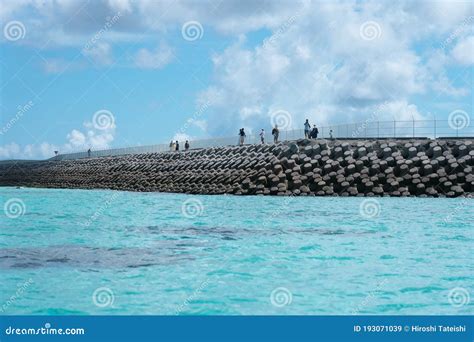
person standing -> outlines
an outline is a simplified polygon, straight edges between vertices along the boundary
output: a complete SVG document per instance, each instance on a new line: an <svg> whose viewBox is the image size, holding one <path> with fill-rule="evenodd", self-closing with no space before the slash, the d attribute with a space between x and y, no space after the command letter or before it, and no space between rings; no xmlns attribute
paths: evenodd
<svg viewBox="0 0 474 342"><path fill-rule="evenodd" d="M244 129L245 128L241 128L239 132L239 144L241 147L244 143L246 135Z"/></svg>
<svg viewBox="0 0 474 342"><path fill-rule="evenodd" d="M175 147L175 151L179 152L179 144L178 140L176 140Z"/></svg>
<svg viewBox="0 0 474 342"><path fill-rule="evenodd" d="M313 125L313 128L310 134L310 138L314 139L318 139L317 138L319 131L317 127L315 126L317 125Z"/></svg>
<svg viewBox="0 0 474 342"><path fill-rule="evenodd" d="M309 122L307 118L304 124L304 132L305 138L309 138L310 131L311 127Z"/></svg>
<svg viewBox="0 0 474 342"><path fill-rule="evenodd" d="M264 139L265 141L265 132L263 128L262 128L260 133L259 136L260 134L261 143L263 144L265 143Z"/></svg>
<svg viewBox="0 0 474 342"><path fill-rule="evenodd" d="M173 141L171 141L169 145L170 150L171 152L175 151L175 145Z"/></svg>
<svg viewBox="0 0 474 342"><path fill-rule="evenodd" d="M277 125L274 125L276 126L272 129L272 133L274 140L275 145L277 143L278 143L279 134L279 130Z"/></svg>
<svg viewBox="0 0 474 342"><path fill-rule="evenodd" d="M88 158L92 157L91 156L91 149L89 148L87 152L88 154Z"/></svg>
<svg viewBox="0 0 474 342"><path fill-rule="evenodd" d="M185 145L185 151L188 151L190 146L189 142L187 141L189 140L186 140Z"/></svg>

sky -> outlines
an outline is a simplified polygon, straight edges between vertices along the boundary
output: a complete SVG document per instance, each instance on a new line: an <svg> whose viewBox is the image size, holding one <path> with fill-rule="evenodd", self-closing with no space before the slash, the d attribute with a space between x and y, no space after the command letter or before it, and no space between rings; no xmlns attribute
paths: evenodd
<svg viewBox="0 0 474 342"><path fill-rule="evenodd" d="M52 157L55 151L65 152L164 143L174 140L235 136L241 126L250 134L279 123L280 129L301 129L306 118L319 126L380 120L462 120L462 128L473 124L474 1L363 1L173 0L0 0L0 159L40 159Z"/></svg>

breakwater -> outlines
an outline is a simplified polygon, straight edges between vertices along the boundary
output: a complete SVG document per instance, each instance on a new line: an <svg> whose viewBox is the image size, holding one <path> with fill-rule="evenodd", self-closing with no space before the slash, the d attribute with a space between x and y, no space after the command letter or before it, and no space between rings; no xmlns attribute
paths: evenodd
<svg viewBox="0 0 474 342"><path fill-rule="evenodd" d="M220 147L178 152L151 153L84 159L57 161L52 160L22 163L0 163L0 185L57 188L79 188L86 189L103 188L133 191L150 191L203 194L330 196L413 196L454 197L470 195L474 188L474 175L472 171L474 156L474 144L468 139L357 140L316 140L303 139L270 145L253 145Z"/></svg>

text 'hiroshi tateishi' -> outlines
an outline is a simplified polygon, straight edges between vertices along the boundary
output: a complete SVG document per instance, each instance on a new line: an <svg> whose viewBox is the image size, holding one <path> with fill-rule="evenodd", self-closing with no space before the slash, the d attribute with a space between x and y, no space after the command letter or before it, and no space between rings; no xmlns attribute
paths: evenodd
<svg viewBox="0 0 474 342"><path fill-rule="evenodd" d="M459 332L466 332L466 326L464 325L432 325L424 326L415 325L411 326L411 331L414 332L442 332L446 333Z"/></svg>

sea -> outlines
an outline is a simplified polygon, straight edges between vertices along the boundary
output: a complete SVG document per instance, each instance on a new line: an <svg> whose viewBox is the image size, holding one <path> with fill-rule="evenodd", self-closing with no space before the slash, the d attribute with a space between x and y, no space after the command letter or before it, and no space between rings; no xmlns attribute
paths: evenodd
<svg viewBox="0 0 474 342"><path fill-rule="evenodd" d="M468 198L445 198L283 197L218 195L206 196L179 194L127 192L106 190L51 189L2 187L0 191L0 297L0 314L13 315L443 315L474 314L474 243L473 200Z"/></svg>

